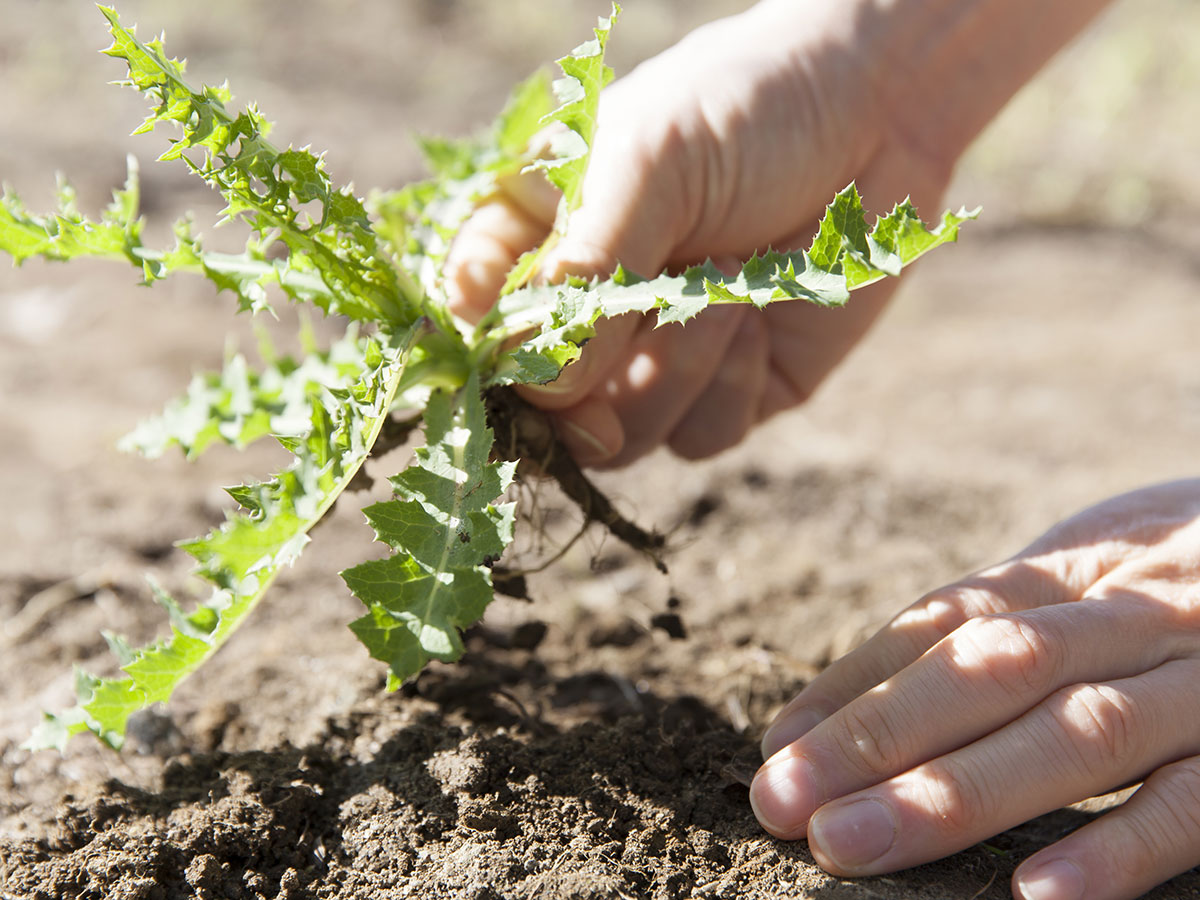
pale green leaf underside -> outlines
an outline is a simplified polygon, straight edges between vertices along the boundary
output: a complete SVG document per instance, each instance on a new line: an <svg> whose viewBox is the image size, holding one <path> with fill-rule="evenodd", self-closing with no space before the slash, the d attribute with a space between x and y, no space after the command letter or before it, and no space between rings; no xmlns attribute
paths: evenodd
<svg viewBox="0 0 1200 900"><path fill-rule="evenodd" d="M563 74L554 84L555 95L561 104L545 120L563 125L563 129L552 136L552 158L536 163L562 192L562 210L566 216L579 207L582 201L583 180L595 130L601 90L613 79L613 70L605 63L605 52L612 28L620 13L620 6L614 2L609 18L600 18L593 31L594 39L580 45L558 62Z"/></svg>
<svg viewBox="0 0 1200 900"><path fill-rule="evenodd" d="M560 130L551 131L550 157L535 161L530 168L541 169L562 194L552 234L538 247L522 255L507 277L501 293L506 294L527 284L566 229L569 216L582 204L582 191L596 125L601 91L613 78L613 70L605 63L605 55L611 31L621 12L621 7L614 1L610 17L601 17L593 30L594 38L575 48L572 53L558 60L563 76L553 84L554 94L560 105L542 118L542 125L556 124Z"/></svg>
<svg viewBox="0 0 1200 900"><path fill-rule="evenodd" d="M241 449L266 436L304 438L313 432L312 407L324 390L344 391L362 378L367 366L366 354L370 342L351 331L325 351L313 351L298 362L287 356L273 360L256 372L240 353L228 359L222 371L195 375L184 394L171 401L160 415L144 420L120 442L120 448L156 459L172 446L179 446L189 460L197 457L213 444L225 444Z"/></svg>
<svg viewBox="0 0 1200 900"><path fill-rule="evenodd" d="M907 200L869 229L856 187L852 184L838 194L829 206L809 250L790 253L768 252L750 259L734 275L726 275L710 262L675 275L663 275L647 280L619 268L609 280L570 280L564 284L521 288L499 299L497 319L504 323L491 335L493 340L535 329L535 334L500 359L490 384L541 383L554 379L565 364L578 357L582 343L595 334L595 323L601 318L656 311L659 325L686 322L712 304L750 303L760 308L778 301L802 300L824 307L844 306L851 291L900 273L902 268L941 244L957 240L958 226L978 213L970 211L946 212L938 226L928 229Z"/></svg>

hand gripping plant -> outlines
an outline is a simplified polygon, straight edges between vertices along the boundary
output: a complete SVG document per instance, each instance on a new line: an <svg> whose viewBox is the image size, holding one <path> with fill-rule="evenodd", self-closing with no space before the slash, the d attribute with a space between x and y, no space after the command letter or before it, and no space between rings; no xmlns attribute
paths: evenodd
<svg viewBox="0 0 1200 900"><path fill-rule="evenodd" d="M131 262L149 284L178 272L197 272L236 297L241 311L269 311L273 292L345 319L345 336L301 359L272 358L257 372L237 355L220 372L196 377L184 395L125 439L126 446L154 458L175 444L191 459L216 442L241 447L269 435L293 454L291 466L270 478L228 490L241 509L205 536L182 543L213 591L189 613L157 586L153 591L171 620L169 637L137 650L112 633L106 636L124 674L113 679L77 672L78 705L61 714L46 714L29 745L63 747L71 735L86 730L119 749L129 715L168 696L239 627L279 573L303 552L312 530L352 481L374 449L391 445L422 421L425 441L409 467L391 479L395 497L365 509L367 519L391 555L349 568L341 575L367 611L349 626L374 657L387 664L390 690L421 670L428 659L454 660L463 652L460 630L479 620L493 595L493 566L512 539L516 503L500 501L514 478L517 455L531 455L618 536L647 544L647 536L617 516L562 453L549 465L549 430L530 427L509 386L552 381L579 353L600 318L633 312L657 315L658 323L685 322L711 304L805 301L829 307L845 304L851 291L893 274L935 246L954 240L968 212L949 213L930 231L906 202L868 228L854 185L835 196L808 251L757 255L731 276L708 264L648 279L620 268L608 279L532 287L530 277L579 204L601 89L613 76L603 57L617 5L611 18L600 19L591 39L558 62L564 76L552 84L542 73L521 84L489 132L473 139L424 143L433 178L365 201L332 184L321 156L269 143L270 125L253 106L235 115L228 87L189 87L182 63L166 56L161 39L143 42L104 6L114 44L105 52L128 64L128 84L148 96L153 108L137 134L170 124L177 134L160 160L176 160L221 192L227 216L250 226L244 253L232 255L206 251L187 220L177 225L172 249L153 250L142 243L136 165L98 222L83 217L65 187L55 213L37 217L6 191L0 206L0 246L19 263L33 256L59 261L87 255ZM450 314L440 272L456 230L501 177L531 167L541 168L562 193L557 225L542 247L520 259L494 309L475 327ZM535 159L528 149L536 133L556 122L561 134L551 159Z"/></svg>

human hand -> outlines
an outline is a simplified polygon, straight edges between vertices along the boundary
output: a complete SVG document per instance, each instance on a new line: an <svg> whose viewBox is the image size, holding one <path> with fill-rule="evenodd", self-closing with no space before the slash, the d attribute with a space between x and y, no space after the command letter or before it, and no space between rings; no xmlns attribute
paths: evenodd
<svg viewBox="0 0 1200 900"><path fill-rule="evenodd" d="M766 762L751 785L751 804L767 831L787 840L806 836L820 866L843 876L885 873L943 857L1045 812L1141 779L1145 782L1126 803L1029 858L1014 873L1013 895L1024 900L1130 899L1200 862L1200 514L1200 479L1147 488L1103 502L1057 526L1013 559L930 594L903 612L863 646L833 664L786 707L762 738Z"/></svg>
<svg viewBox="0 0 1200 900"><path fill-rule="evenodd" d="M726 267L769 247L787 251L808 243L828 200L853 179L872 208L883 211L910 194L925 212L935 209L954 161L926 150L902 136L872 63L880 57L852 46L857 39L853 5L839 0L807 2L800 24L792 4L764 3L739 16L707 25L611 86L604 94L581 206L541 274L546 279L610 273L618 262L645 277L709 258ZM827 310L796 301L759 311L737 305L712 308L685 326L654 327L654 319L630 315L603 322L581 358L550 385L523 389L528 400L555 414L561 439L584 464L623 465L663 443L685 458L708 456L736 444L755 423L804 400L866 330L894 289L889 280L855 295L847 309ZM476 320L490 307L517 255L541 242L553 222L557 197L538 174L511 179L467 224L456 241L446 268L456 312Z"/></svg>

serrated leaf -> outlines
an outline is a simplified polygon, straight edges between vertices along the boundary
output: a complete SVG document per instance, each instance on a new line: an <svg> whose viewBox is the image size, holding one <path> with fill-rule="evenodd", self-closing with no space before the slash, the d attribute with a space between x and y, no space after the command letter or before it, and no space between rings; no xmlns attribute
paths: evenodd
<svg viewBox="0 0 1200 900"><path fill-rule="evenodd" d="M605 62L605 52L612 27L621 12L620 5L613 3L610 17L599 19L594 31L594 39L586 42L558 61L564 76L555 81L553 87L560 104L545 120L565 127L554 135L553 156L536 164L561 191L563 218L578 208L582 201L583 178L587 167L588 155L595 129L601 90L613 79L613 71Z"/></svg>
<svg viewBox="0 0 1200 900"><path fill-rule="evenodd" d="M528 284L539 269L561 236L566 233L570 215L582 204L582 189L595 130L601 90L613 79L613 70L605 62L607 42L622 8L614 1L610 17L598 19L593 39L579 46L569 55L557 61L564 76L553 83L553 90L561 105L543 117L542 124L557 123L562 129L552 133L549 157L534 162L530 168L543 169L549 180L562 192L552 234L540 246L521 255L507 276L500 294L506 295ZM482 324L489 328L494 322L494 317L488 317Z"/></svg>
<svg viewBox="0 0 1200 900"><path fill-rule="evenodd" d="M58 210L47 217L31 214L16 195L6 189L0 199L0 249L10 254L18 265L35 256L55 261L63 261L82 256L129 260L138 266L142 265L140 254L143 247L140 237L141 223L137 216L139 191L137 160L129 156L126 185L113 193L113 200L99 222L91 222L81 215L76 207L74 191L69 184L60 181Z"/></svg>
<svg viewBox="0 0 1200 900"><path fill-rule="evenodd" d="M279 240L290 250L289 261L275 263L279 271L293 267L317 280L324 289L288 291L294 299L310 300L328 312L403 328L412 324L422 313L423 294L405 273L394 267L380 249L362 203L348 188L335 188L326 171L324 159L303 148L277 149L267 140L271 125L253 106L235 115L226 108L232 97L227 86L192 88L186 83L183 63L166 56L161 39L143 43L132 29L124 28L112 8L100 7L110 24L113 44L104 52L128 64L128 84L143 92L153 103L152 111L138 132L149 132L166 123L176 127L180 135L160 158L181 160L220 192L226 201L225 216L244 218L261 241ZM264 301L253 290L243 301L250 308L261 308ZM287 280L281 271L273 279L284 285ZM238 283L220 284L238 292ZM247 253L254 258L257 246L252 244Z"/></svg>
<svg viewBox="0 0 1200 900"><path fill-rule="evenodd" d="M473 375L461 390L436 392L426 411L426 445L416 452L416 462L393 480L397 498L365 510L378 539L396 552L394 556L357 565L341 573L350 590L367 606L368 613L351 626L372 656L389 664L389 685L394 687L417 672L431 658L446 660L457 658L463 652L459 630L478 620L492 597L490 575L484 563L500 555L512 539L515 505L494 503L512 481L515 464L488 462L493 436L487 425L477 378Z"/></svg>
<svg viewBox="0 0 1200 900"><path fill-rule="evenodd" d="M619 267L611 278L523 288L500 298L494 320L502 323L489 337L498 345L513 335L535 330L517 349L501 354L488 384L543 383L555 377L563 364L578 356L582 344L595 333L595 321L628 313L657 311L658 325L686 322L712 304L750 303L760 308L779 301L802 300L825 307L842 306L852 291L894 274L937 246L956 240L960 223L975 217L979 211L946 212L937 227L929 229L906 200L869 229L856 187L852 184L838 194L829 206L809 250L786 253L770 251L745 262L737 273L726 275L710 262L679 273L646 280Z"/></svg>
<svg viewBox="0 0 1200 900"><path fill-rule="evenodd" d="M365 355L375 342L359 337L354 329L324 352L313 352L298 362L286 356L273 359L259 371L252 371L243 355L234 355L220 372L195 375L184 394L168 403L163 413L140 423L118 446L154 459L173 446L179 446L190 460L196 458L215 442L242 448L267 435L304 440L313 431L313 392L345 389L361 379L370 364Z"/></svg>
<svg viewBox="0 0 1200 900"><path fill-rule="evenodd" d="M367 614L351 623L350 628L374 657L388 664L388 690L395 690L411 675L419 671L431 658L446 661L456 660L464 652L459 630L479 619L493 596L490 579L484 570L464 570L456 576L453 591L445 590L442 583L423 571L411 580L404 580L404 571L393 559L357 566L342 573L348 586L368 607Z"/></svg>
<svg viewBox="0 0 1200 900"><path fill-rule="evenodd" d="M293 446L297 457L290 468L264 483L243 486L231 493L245 504L246 511L229 515L224 525L182 546L199 561L199 573L215 586L211 597L185 618L177 602L156 587L156 594L171 618L170 637L135 651L122 642L116 643L126 678L97 678L84 674L77 679L77 707L59 715L47 715L28 746L64 746L69 736L88 729L109 745L119 749L129 715L155 702L165 701L183 679L213 655L247 616L283 567L292 564L307 542L310 531L354 478L370 451L389 412L410 349L418 334L415 328L386 346L378 343L372 355L379 362L347 390L335 397L330 391L309 393L313 432Z"/></svg>

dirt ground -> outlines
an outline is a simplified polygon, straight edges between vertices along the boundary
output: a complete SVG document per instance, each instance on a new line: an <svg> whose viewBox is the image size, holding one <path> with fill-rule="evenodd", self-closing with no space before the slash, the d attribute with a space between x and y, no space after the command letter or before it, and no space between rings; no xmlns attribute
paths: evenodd
<svg viewBox="0 0 1200 900"><path fill-rule="evenodd" d="M150 463L116 453L115 440L222 356L233 305L198 282L169 282L148 293L121 267L28 265L0 276L0 898L507 898L610 897L1003 898L1018 861L1094 815L1082 807L1057 812L918 870L852 882L823 875L803 844L779 843L756 828L743 783L755 764L757 735L780 705L818 671L924 592L1016 550L1058 519L1117 491L1195 473L1200 426L1200 227L1200 171L1195 166L1200 58L1182 42L1200 26L1200 12L1186 0L1128 0L1026 91L966 159L948 203L986 206L984 219L920 267L882 323L810 404L763 427L738 449L698 465L659 455L600 480L628 513L671 534L668 576L596 533L530 582L534 603L499 599L456 666L436 665L395 695L345 626L359 611L335 572L376 551L358 509L377 495L347 497L243 630L166 707L141 716L120 756L81 737L63 754L19 750L39 713L70 701L72 664L110 672L102 628L147 641L165 625L143 577L186 591L188 559L171 545L220 521L224 485L266 473L281 457L267 448ZM578 0L433 0L174 4L122 2L127 20L168 29L169 46L201 79L223 80L278 121L283 139L329 149L330 170L362 188L394 185L418 173L412 131L461 131L488 118L511 82L580 40L602 5ZM0 173L36 210L50 205L55 169L70 173L90 210L123 178L126 151L140 154L152 235L189 207L207 224L216 204L187 174L151 162L158 138L123 138L142 118L142 100L105 83L121 76L120 64L92 52L105 44L101 17L90 6L4 0L6 27L0 34ZM632 0L612 46L619 72L710 16L746 5L715 0ZM552 537L571 527L563 503L546 487L534 498ZM1200 897L1196 870L1149 894L1154 898ZM371 469L387 475L403 462L393 455ZM526 539L525 560L554 548ZM241 345L254 346L251 326L237 323Z"/></svg>

